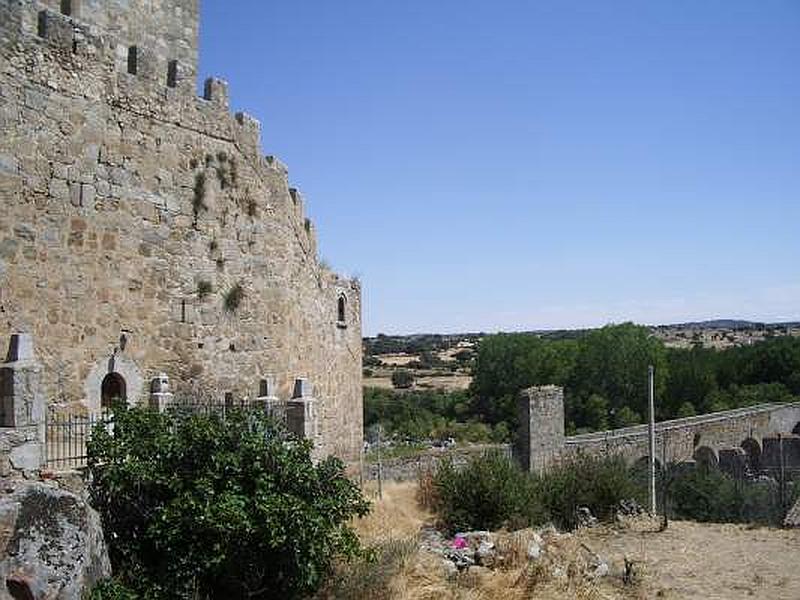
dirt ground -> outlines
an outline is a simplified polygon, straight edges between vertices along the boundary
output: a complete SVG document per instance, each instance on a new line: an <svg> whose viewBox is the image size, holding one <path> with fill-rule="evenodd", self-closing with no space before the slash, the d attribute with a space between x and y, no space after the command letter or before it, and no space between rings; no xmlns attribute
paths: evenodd
<svg viewBox="0 0 800 600"><path fill-rule="evenodd" d="M688 522L671 522L666 531L654 534L652 524L640 522L629 530L587 530L578 535L595 551L617 568L624 564L624 557L641 562L644 568L644 589L646 598L725 600L734 600L738 598L800 600L800 530L784 530L733 525L703 524Z"/></svg>
<svg viewBox="0 0 800 600"><path fill-rule="evenodd" d="M564 536L567 562L574 560L585 546L603 558L610 566L610 574L601 580L588 581L581 577L557 580L544 577L534 583L523 565L506 570L497 570L479 578L448 580L441 568L441 561L423 551L418 552L391 584L392 598L418 600L562 600L648 599L681 600L687 599L720 600L756 599L771 600L800 600L800 531L672 521L665 532L656 532L657 523L645 518L631 521L623 525L582 530L571 536ZM374 497L375 490L371 487L367 491L375 500L373 514L355 523L359 534L367 544L382 540L414 538L421 526L432 523L432 515L419 508L416 501L417 483L388 483L384 488L383 501ZM624 585L622 577L626 557L635 564L636 582L632 585Z"/></svg>

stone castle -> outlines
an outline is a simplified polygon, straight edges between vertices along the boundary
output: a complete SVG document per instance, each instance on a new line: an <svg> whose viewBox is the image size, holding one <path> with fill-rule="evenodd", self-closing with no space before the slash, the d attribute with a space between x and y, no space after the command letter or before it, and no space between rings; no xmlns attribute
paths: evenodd
<svg viewBox="0 0 800 600"><path fill-rule="evenodd" d="M174 396L233 402L256 398L295 406L299 432L314 437L319 453L338 455L353 468L358 464L362 444L361 293L359 281L338 276L318 261L314 225L305 217L301 193L290 186L285 165L260 151L260 123L245 113L230 114L227 82L207 79L201 98L197 94L199 0L0 0L0 345L15 337L16 355L33 340L44 396L49 404L82 406L94 413L117 397L135 405L150 402L154 392L166 392L162 372L168 375Z"/></svg>

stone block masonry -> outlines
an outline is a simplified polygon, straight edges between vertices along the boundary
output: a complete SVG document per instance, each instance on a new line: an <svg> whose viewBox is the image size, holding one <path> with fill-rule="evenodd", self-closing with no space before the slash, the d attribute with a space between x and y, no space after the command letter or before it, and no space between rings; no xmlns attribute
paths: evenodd
<svg viewBox="0 0 800 600"><path fill-rule="evenodd" d="M150 382L164 374L175 397L268 399L271 405L286 406L294 397L295 380L302 377L314 388L310 410L320 453L338 455L356 472L362 443L361 356L361 289L358 281L338 276L319 263L314 228L304 215L302 195L289 183L287 169L277 159L261 155L260 123L249 115L228 113L229 89L224 79L209 79L201 97L196 96L198 0L71 0L0 0L0 346L17 332L29 333L36 344L42 388L49 404L81 403L94 412L117 396L141 405L151 402ZM270 381L265 397L262 381Z"/></svg>
<svg viewBox="0 0 800 600"><path fill-rule="evenodd" d="M522 391L519 398L519 417L520 429L515 454L524 470L539 472L545 470L556 461L563 451L565 437L564 412L564 389L556 386L542 386L527 389Z"/></svg>
<svg viewBox="0 0 800 600"><path fill-rule="evenodd" d="M716 466L735 476L764 472L775 474L782 470L792 477L800 476L800 403L760 405L656 423L656 459L658 463L689 463L698 462ZM564 390L556 385L524 389L519 398L520 427L515 446L515 456L525 470L541 472L561 460L578 455L619 456L632 464L647 458L649 454L648 425L564 437Z"/></svg>

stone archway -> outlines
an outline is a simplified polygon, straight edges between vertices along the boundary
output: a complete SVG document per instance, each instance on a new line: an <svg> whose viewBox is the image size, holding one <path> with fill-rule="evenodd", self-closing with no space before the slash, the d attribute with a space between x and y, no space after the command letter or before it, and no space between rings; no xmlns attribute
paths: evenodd
<svg viewBox="0 0 800 600"><path fill-rule="evenodd" d="M718 467L719 461L717 456L713 449L707 446L700 446L695 451L693 457L699 467L700 466L709 469Z"/></svg>
<svg viewBox="0 0 800 600"><path fill-rule="evenodd" d="M127 385L123 376L116 372L109 372L104 378L101 384L101 409L108 409L112 407L114 403L127 400Z"/></svg>
<svg viewBox="0 0 800 600"><path fill-rule="evenodd" d="M747 438L742 442L740 446L745 452L747 456L747 466L752 473L759 473L761 468L761 456L762 452L761 447L758 441L752 438Z"/></svg>
<svg viewBox="0 0 800 600"><path fill-rule="evenodd" d="M130 405L135 405L141 402L146 391L144 379L139 368L134 361L124 356L117 355L109 358L97 361L92 367L88 376L84 383L85 402L90 412L95 413L99 412L107 406L104 402L107 392L113 394L115 390L112 386L116 386L116 390L122 389L124 393L121 397ZM121 380L122 388L117 377Z"/></svg>

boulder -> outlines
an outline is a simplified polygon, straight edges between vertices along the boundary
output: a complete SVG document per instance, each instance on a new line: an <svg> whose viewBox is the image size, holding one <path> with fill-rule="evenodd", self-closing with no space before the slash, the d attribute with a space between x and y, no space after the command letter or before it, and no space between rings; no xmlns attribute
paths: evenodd
<svg viewBox="0 0 800 600"><path fill-rule="evenodd" d="M495 544L489 541L481 541L478 547L475 551L475 559L478 564L485 567L493 567L497 559Z"/></svg>
<svg viewBox="0 0 800 600"><path fill-rule="evenodd" d="M592 515L591 510L587 507L578 507L576 510L576 515L578 526L588 528L594 527L598 525L598 519Z"/></svg>
<svg viewBox="0 0 800 600"><path fill-rule="evenodd" d="M110 576L111 568L98 514L75 494L38 482L0 480L0 600L81 600L96 582Z"/></svg>

